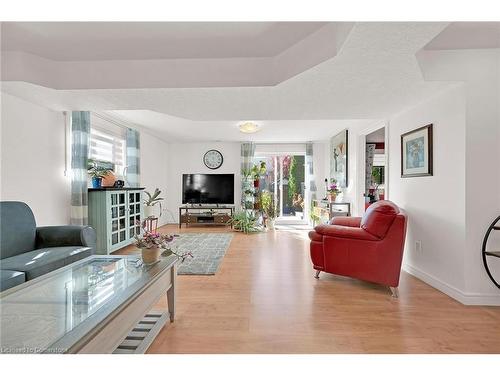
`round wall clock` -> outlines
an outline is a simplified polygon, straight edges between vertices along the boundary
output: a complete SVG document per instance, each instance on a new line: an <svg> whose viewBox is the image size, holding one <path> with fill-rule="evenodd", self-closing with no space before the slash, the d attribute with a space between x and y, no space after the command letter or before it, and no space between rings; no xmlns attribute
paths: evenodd
<svg viewBox="0 0 500 375"><path fill-rule="evenodd" d="M208 168L212 169L216 169L220 167L223 163L223 155L217 150L210 150L205 153L205 154L203 158L204 163Z"/></svg>

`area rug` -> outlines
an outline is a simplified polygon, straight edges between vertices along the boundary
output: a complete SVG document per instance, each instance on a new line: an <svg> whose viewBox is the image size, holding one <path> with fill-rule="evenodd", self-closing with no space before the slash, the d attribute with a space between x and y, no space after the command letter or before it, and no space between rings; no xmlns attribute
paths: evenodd
<svg viewBox="0 0 500 375"><path fill-rule="evenodd" d="M187 233L181 235L175 241L173 246L176 252L180 253L191 252L193 256L192 258L188 257L183 263L178 266L178 275L212 275L216 273L233 237L232 233Z"/></svg>

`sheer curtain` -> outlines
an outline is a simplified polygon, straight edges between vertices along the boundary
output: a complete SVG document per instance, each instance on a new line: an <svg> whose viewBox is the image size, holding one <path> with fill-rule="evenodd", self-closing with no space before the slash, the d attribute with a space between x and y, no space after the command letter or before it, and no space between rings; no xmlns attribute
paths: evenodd
<svg viewBox="0 0 500 375"><path fill-rule="evenodd" d="M308 176L309 184L309 202L308 206L309 214L313 206L313 202L316 198L317 187L316 185L314 172L313 155L313 143L309 141L306 145L306 156L305 160L306 164L306 171Z"/></svg>
<svg viewBox="0 0 500 375"><path fill-rule="evenodd" d="M256 145L253 143L242 143L241 146L241 171L243 172L248 170L252 167L253 159L254 158Z"/></svg>
<svg viewBox="0 0 500 375"><path fill-rule="evenodd" d="M88 222L88 191L87 174L88 152L90 132L90 112L86 111L73 111L71 117L71 202L70 223L76 225L86 225Z"/></svg>
<svg viewBox="0 0 500 375"><path fill-rule="evenodd" d="M246 179L245 172L247 172L252 168L253 164L253 159L255 155L255 151L256 145L251 142L247 143L242 143L241 146L241 202L244 206L244 194L245 184L249 182Z"/></svg>
<svg viewBox="0 0 500 375"><path fill-rule="evenodd" d="M139 187L140 183L140 133L136 130L127 128L126 135L126 180L129 187Z"/></svg>
<svg viewBox="0 0 500 375"><path fill-rule="evenodd" d="M314 172L313 157L313 144L314 143L310 142L306 144L306 162L307 170L309 178L309 189L311 193L311 198L313 195L315 200L316 196L316 193L317 189L316 185Z"/></svg>

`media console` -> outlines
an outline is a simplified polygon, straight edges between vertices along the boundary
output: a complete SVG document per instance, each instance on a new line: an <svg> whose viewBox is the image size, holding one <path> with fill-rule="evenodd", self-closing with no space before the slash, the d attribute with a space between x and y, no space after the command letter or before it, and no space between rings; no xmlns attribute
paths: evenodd
<svg viewBox="0 0 500 375"><path fill-rule="evenodd" d="M220 205L187 205L179 207L179 228L181 228L183 223L187 226L191 224L212 225L229 225L234 212L234 206Z"/></svg>

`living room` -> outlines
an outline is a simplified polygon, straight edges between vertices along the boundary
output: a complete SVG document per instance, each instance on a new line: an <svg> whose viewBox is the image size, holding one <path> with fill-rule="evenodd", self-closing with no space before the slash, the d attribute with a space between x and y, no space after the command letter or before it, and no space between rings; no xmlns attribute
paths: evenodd
<svg viewBox="0 0 500 375"><path fill-rule="evenodd" d="M447 21L377 22L325 21L315 17L284 22L256 19L245 22L213 22L218 17L187 22L118 19L113 22L51 22L43 19L25 23L15 16L1 21L1 239L1 353L312 354L500 353L500 168L500 22L458 21L461 17Z"/></svg>

